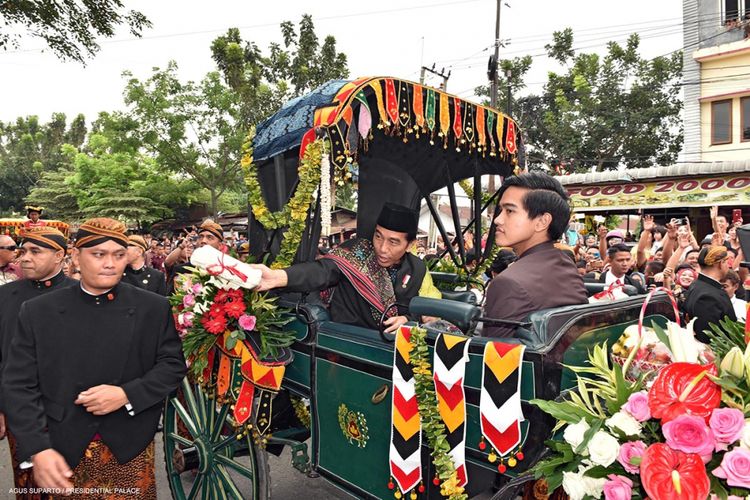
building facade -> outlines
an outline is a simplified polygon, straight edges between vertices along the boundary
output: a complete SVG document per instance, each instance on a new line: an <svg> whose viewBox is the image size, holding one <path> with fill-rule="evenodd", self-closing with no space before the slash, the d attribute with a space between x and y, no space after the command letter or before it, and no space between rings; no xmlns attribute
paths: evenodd
<svg viewBox="0 0 750 500"><path fill-rule="evenodd" d="M684 106L683 119L685 136L681 161L722 161L743 160L750 157L750 0L683 0L683 74Z"/></svg>

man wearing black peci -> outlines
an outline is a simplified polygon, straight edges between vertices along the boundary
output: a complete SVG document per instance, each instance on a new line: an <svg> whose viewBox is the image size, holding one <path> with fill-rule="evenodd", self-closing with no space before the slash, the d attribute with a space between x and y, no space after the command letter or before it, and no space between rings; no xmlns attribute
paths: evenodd
<svg viewBox="0 0 750 500"><path fill-rule="evenodd" d="M108 218L95 218L81 224L72 256L74 263L81 271L81 285L59 289L26 302L20 308L19 319L3 369L2 384L9 426L18 440L18 457L33 462L35 483L41 488L50 488L61 492L74 488L88 488L79 498L109 498L114 488L138 491L138 498L156 498L153 442L164 400L178 385L186 373L186 365L167 299L120 282L126 263L127 238L124 224Z"/></svg>
<svg viewBox="0 0 750 500"><path fill-rule="evenodd" d="M166 282L164 273L152 268L146 266L145 256L148 246L142 236L136 235L132 235L128 237L129 241L127 251L128 264L124 270L122 281L138 287L158 294L164 296L166 295Z"/></svg>
<svg viewBox="0 0 750 500"><path fill-rule="evenodd" d="M24 273L24 278L0 287L0 363L6 363L12 335L18 323L18 313L22 304L28 300L67 286L75 285L77 281L66 277L62 270L63 262L66 252L66 237L55 228L41 226L23 231L18 259ZM5 420L6 405L0 390L0 438L7 434L11 455L15 487L21 490L35 487L30 469L21 469L20 464L25 458L19 458L16 452L17 444L11 429L6 433ZM26 496L23 498L36 498L33 496Z"/></svg>
<svg viewBox="0 0 750 500"><path fill-rule="evenodd" d="M423 261L407 251L416 238L418 227L418 215L416 211L404 206L386 202L378 217L372 240L357 238L348 240L313 262L297 264L284 269L270 269L263 265L252 265L262 271L262 279L258 289L265 290L282 287L290 291L310 291L321 290L324 301L330 303L330 313L333 321L377 329L385 311L386 317L383 323L386 332L392 332L409 320L419 319L408 317L408 305L411 298L418 295L441 299L441 293L434 286L430 275Z"/></svg>

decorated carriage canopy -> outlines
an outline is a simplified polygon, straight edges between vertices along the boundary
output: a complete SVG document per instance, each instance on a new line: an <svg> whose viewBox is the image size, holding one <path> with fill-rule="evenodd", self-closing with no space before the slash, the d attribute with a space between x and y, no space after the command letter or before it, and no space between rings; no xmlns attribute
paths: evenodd
<svg viewBox="0 0 750 500"><path fill-rule="evenodd" d="M4 234L9 235L15 238L19 235L24 226L24 223L29 219L11 219L7 218L5 219L0 219L0 234ZM48 226L52 227L61 231L65 236L69 236L69 224L56 220L48 220L44 219L43 222Z"/></svg>
<svg viewBox="0 0 750 500"><path fill-rule="evenodd" d="M331 142L330 160L334 170L356 170L362 176L369 167L381 170L393 165L408 173L420 194L424 196L450 183L473 176L478 167L480 174L511 175L517 162L520 137L516 124L511 118L490 108L472 103L450 94L412 82L386 77L367 77L349 81L332 79L307 95L288 102L274 115L258 125L254 141L255 159L261 166L276 156L298 150L301 159L307 144L314 140L316 128Z"/></svg>

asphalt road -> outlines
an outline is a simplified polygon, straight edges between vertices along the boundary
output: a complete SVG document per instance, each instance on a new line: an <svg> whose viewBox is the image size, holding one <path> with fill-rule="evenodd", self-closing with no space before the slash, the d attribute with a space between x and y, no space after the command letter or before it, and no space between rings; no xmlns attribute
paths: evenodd
<svg viewBox="0 0 750 500"><path fill-rule="evenodd" d="M351 497L329 484L322 478L309 478L292 467L290 453L286 450L279 458L269 454L269 462L271 474L271 488L272 498L282 500L293 499L302 495L306 500L345 499ZM13 486L12 473L8 446L7 441L0 441L0 498L12 498L10 491ZM172 498L166 478L161 434L157 434L156 447L156 469L158 493L159 500Z"/></svg>

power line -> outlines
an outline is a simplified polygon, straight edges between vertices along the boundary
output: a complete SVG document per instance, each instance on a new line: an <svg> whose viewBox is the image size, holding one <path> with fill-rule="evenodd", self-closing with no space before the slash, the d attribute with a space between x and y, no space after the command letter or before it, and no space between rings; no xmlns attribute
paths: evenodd
<svg viewBox="0 0 750 500"><path fill-rule="evenodd" d="M313 21L323 21L356 17L367 16L433 8L455 5L472 3L476 3L482 0L454 0L440 3L416 5L412 6L363 12L313 17ZM135 37L113 40L105 40L99 43L99 45L105 45L145 40L154 40L225 32L226 28L221 29L199 30L158 35ZM284 21L238 26L237 28L243 30L278 26ZM11 54L44 51L46 48L21 49L10 51L5 51L0 54Z"/></svg>

